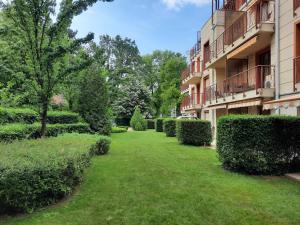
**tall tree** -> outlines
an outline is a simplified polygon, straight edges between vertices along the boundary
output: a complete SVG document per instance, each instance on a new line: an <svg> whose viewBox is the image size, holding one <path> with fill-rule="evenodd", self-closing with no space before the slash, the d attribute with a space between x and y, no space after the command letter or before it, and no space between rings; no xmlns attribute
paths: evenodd
<svg viewBox="0 0 300 225"><path fill-rule="evenodd" d="M97 2L97 0L62 0L55 22L51 19L55 16L56 0L13 0L6 4L2 2L1 4L5 14L12 22L18 31L18 35L24 40L24 45L22 49L25 55L24 62L28 69L28 77L32 84L39 99L39 104L41 115L41 133L44 137L46 130L46 122L49 102L53 94L54 88L70 73L76 71L81 70L92 62L87 55L85 60L80 64L67 66L65 62L65 57L69 54L73 54L84 44L90 42L93 38L93 34L89 33L86 37L78 39L68 37L68 31L74 17L80 14L90 6ZM113 0L100 0L109 2Z"/></svg>

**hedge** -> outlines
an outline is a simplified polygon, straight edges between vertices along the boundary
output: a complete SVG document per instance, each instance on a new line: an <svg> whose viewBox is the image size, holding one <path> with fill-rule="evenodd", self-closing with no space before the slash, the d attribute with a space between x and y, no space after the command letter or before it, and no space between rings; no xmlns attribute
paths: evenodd
<svg viewBox="0 0 300 225"><path fill-rule="evenodd" d="M156 132L163 132L163 124L164 118L159 118L155 120L155 128Z"/></svg>
<svg viewBox="0 0 300 225"><path fill-rule="evenodd" d="M165 119L163 122L163 129L166 134L167 137L175 137L176 135L176 119Z"/></svg>
<svg viewBox="0 0 300 225"><path fill-rule="evenodd" d="M39 117L38 113L33 110L25 108L8 108L0 107L0 124L13 123L24 123L31 124L37 121L38 121Z"/></svg>
<svg viewBox="0 0 300 225"><path fill-rule="evenodd" d="M38 138L41 136L40 131L40 126L39 122L34 124L11 124L5 125L0 127L0 142L12 142L13 140L17 140L34 138ZM78 123L76 124L53 124L47 125L47 130L46 135L47 137L58 136L59 134L66 133L89 133L90 131L89 125L84 123Z"/></svg>
<svg viewBox="0 0 300 225"><path fill-rule="evenodd" d="M100 136L99 140L96 143L96 144L91 147L91 152L96 155L103 155L107 154L110 148L111 140L109 137L105 136Z"/></svg>
<svg viewBox="0 0 300 225"><path fill-rule="evenodd" d="M111 133L126 133L128 129L128 128L123 127L125 128L121 127L112 127L112 129Z"/></svg>
<svg viewBox="0 0 300 225"><path fill-rule="evenodd" d="M80 117L79 114L73 112L63 111L49 111L47 117L47 123L50 124L74 124L79 122L80 121Z"/></svg>
<svg viewBox="0 0 300 225"><path fill-rule="evenodd" d="M155 129L155 120L151 119L147 119L147 129Z"/></svg>
<svg viewBox="0 0 300 225"><path fill-rule="evenodd" d="M281 175L288 172L300 169L300 117L274 116L251 116L228 116L220 118L217 125L217 152L218 150L220 160L225 168L232 170L250 174L269 175Z"/></svg>
<svg viewBox="0 0 300 225"><path fill-rule="evenodd" d="M177 120L176 127L176 134L178 139L181 144L193 145L198 146L208 146L210 145L212 141L212 137L211 124L209 121L199 120Z"/></svg>
<svg viewBox="0 0 300 225"><path fill-rule="evenodd" d="M49 205L70 194L73 190L82 180L84 169L89 166L92 154L91 154L89 146L79 143L75 143L79 137L75 136L63 137L52 139L44 139L38 142L36 141L16 142L6 147L2 144L0 154L1 159L0 168L0 214L7 213L31 212L35 209Z"/></svg>

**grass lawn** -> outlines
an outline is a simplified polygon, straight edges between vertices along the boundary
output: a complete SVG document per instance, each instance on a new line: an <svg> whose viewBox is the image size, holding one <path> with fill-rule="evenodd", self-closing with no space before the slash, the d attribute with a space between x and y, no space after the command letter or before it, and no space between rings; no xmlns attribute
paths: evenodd
<svg viewBox="0 0 300 225"><path fill-rule="evenodd" d="M114 134L112 148L108 156L94 158L92 165L87 171L84 182L73 196L69 199L56 205L27 216L12 217L2 218L1 224L25 224L30 225L35 224L46 225L50 224L67 225L71 224L92 225L96 224L103 225L204 225L221 225L266 224L271 225L300 224L300 184L283 178L256 177L241 175L222 170L215 151L208 149L178 145L176 138L166 138L163 133L148 132L130 132L122 134ZM81 141L85 142L94 141L94 137L90 138L83 136Z"/></svg>

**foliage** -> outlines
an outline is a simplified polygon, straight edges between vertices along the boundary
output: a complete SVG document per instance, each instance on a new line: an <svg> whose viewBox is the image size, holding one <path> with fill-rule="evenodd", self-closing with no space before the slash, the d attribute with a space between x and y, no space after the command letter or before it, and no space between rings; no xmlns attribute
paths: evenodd
<svg viewBox="0 0 300 225"><path fill-rule="evenodd" d="M280 175L293 170L294 169L300 169L300 141L299 137L300 133L300 118L295 117L275 116L234 116L230 115L219 119L217 130L217 149L221 161L224 167L233 170L253 174L271 174Z"/></svg>
<svg viewBox="0 0 300 225"><path fill-rule="evenodd" d="M40 124L36 123L34 124L12 124L4 125L0 127L0 142L11 142L15 140L29 139L33 138L37 138L41 137L41 128ZM47 126L47 130L45 136L48 137L58 136L59 134L66 133L90 133L90 129L88 124L82 123L77 123L75 124L52 124Z"/></svg>
<svg viewBox="0 0 300 225"><path fill-rule="evenodd" d="M155 120L153 119L147 119L147 129L155 129Z"/></svg>
<svg viewBox="0 0 300 225"><path fill-rule="evenodd" d="M23 46L13 54L20 55L24 55L22 64L26 65L26 76L28 81L35 91L35 94L38 98L39 106L41 114L41 132L43 137L46 131L46 121L49 103L58 84L64 80L67 75L73 72L82 70L92 62L87 53L85 59L81 64L67 64L68 56L76 53L83 45L88 43L93 39L94 35L90 34L83 38L76 39L68 30L72 23L73 18L79 15L89 7L94 4L98 0L85 0L71 1L65 0L61 3L59 12L57 14L55 23L51 20L55 16L56 0L43 1L23 0L14 0L9 3L3 5L3 11L5 15L13 24L16 30L15 35L19 36L19 39L23 39ZM103 1L112 1L110 0L100 0Z"/></svg>
<svg viewBox="0 0 300 225"><path fill-rule="evenodd" d="M1 173L0 180L0 213L25 212L31 212L35 209L49 205L70 194L74 189L82 180L84 169L89 166L91 157L89 147L79 142L83 136L73 135L50 139L45 139L41 141L32 141L18 142L8 145L0 145L0 156L1 160L0 169Z"/></svg>
<svg viewBox="0 0 300 225"><path fill-rule="evenodd" d="M163 122L163 129L166 134L167 137L175 137L176 135L176 121L178 120L174 119L165 119Z"/></svg>
<svg viewBox="0 0 300 225"><path fill-rule="evenodd" d="M163 120L164 122L165 118L157 118L155 121L155 128L156 132L163 132Z"/></svg>
<svg viewBox="0 0 300 225"><path fill-rule="evenodd" d="M177 137L180 143L183 144L199 146L208 146L211 144L212 140L212 135L211 124L209 121L199 120L177 120L176 127L176 131Z"/></svg>
<svg viewBox="0 0 300 225"><path fill-rule="evenodd" d="M136 107L135 111L131 119L130 124L130 126L134 129L132 130L139 131L145 131L147 128L147 122L144 118L139 107Z"/></svg>
<svg viewBox="0 0 300 225"><path fill-rule="evenodd" d="M103 155L107 154L110 148L111 140L109 137L105 136L100 136L98 141L91 147L91 152L96 155Z"/></svg>
<svg viewBox="0 0 300 225"><path fill-rule="evenodd" d="M147 114L149 110L150 98L150 94L146 87L139 81L134 79L131 79L128 84L125 85L121 87L121 93L120 97L116 100L113 107L116 114L116 118L120 120L120 119L124 120L129 119L133 116L136 106L137 107L141 110L141 113L146 114Z"/></svg>
<svg viewBox="0 0 300 225"><path fill-rule="evenodd" d="M11 123L26 123L30 124L36 122L38 119L38 114L33 110L26 108L8 108L0 107L0 124Z"/></svg>
<svg viewBox="0 0 300 225"><path fill-rule="evenodd" d="M52 124L72 124L77 123L80 121L80 117L79 114L67 111L49 111L48 115L47 116L47 123Z"/></svg>
<svg viewBox="0 0 300 225"><path fill-rule="evenodd" d="M111 133L126 133L128 130L128 128L122 127L112 127L112 129Z"/></svg>
<svg viewBox="0 0 300 225"><path fill-rule="evenodd" d="M109 135L111 131L111 120L109 112L109 105L108 92L104 75L104 72L95 65L89 69L83 82L81 86L80 94L79 98L78 109L80 114L85 121L90 124L91 129L94 131L104 135Z"/></svg>

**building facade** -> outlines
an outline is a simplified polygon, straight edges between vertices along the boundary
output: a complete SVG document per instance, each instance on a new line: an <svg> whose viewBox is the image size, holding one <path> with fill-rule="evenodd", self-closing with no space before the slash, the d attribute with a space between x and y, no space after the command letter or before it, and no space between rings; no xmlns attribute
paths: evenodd
<svg viewBox="0 0 300 225"><path fill-rule="evenodd" d="M229 0L222 2L218 0L212 0L212 15L198 33L196 45L190 51L190 64L187 69L182 72L182 81L181 92L185 95L181 107L181 113L186 117L210 120L215 134L217 119L222 116L229 114L245 114L268 115L276 114L285 115L300 116L300 0Z"/></svg>

